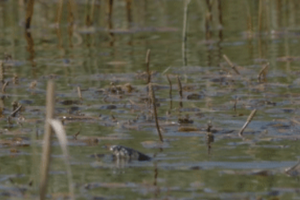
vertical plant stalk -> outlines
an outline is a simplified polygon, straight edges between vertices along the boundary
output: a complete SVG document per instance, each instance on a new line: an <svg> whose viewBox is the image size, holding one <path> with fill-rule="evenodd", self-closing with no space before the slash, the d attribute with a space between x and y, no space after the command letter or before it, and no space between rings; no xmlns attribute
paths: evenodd
<svg viewBox="0 0 300 200"><path fill-rule="evenodd" d="M69 0L68 3L68 20L69 26L73 26L74 22L74 3L73 1L75 0Z"/></svg>
<svg viewBox="0 0 300 200"><path fill-rule="evenodd" d="M263 4L262 0L259 0L259 11L258 15L259 13L258 20L258 31L261 32L262 30L262 21L263 7L262 9Z"/></svg>
<svg viewBox="0 0 300 200"><path fill-rule="evenodd" d="M132 20L131 12L132 6L132 0L126 0L126 5L127 15L128 27L130 27Z"/></svg>
<svg viewBox="0 0 300 200"><path fill-rule="evenodd" d="M186 50L187 34L187 20L188 10L188 6L191 0L185 0L184 3L184 10L183 21L182 38L182 52L183 66L187 66L187 61Z"/></svg>
<svg viewBox="0 0 300 200"><path fill-rule="evenodd" d="M169 91L170 105L170 111L172 108L172 83L168 75L166 75L170 88Z"/></svg>
<svg viewBox="0 0 300 200"><path fill-rule="evenodd" d="M256 109L252 110L252 111L248 117L247 121L246 122L243 126L239 132L239 136L242 136L244 131L248 125L252 120L255 115L257 110Z"/></svg>
<svg viewBox="0 0 300 200"><path fill-rule="evenodd" d="M69 46L72 47L73 47L73 42L72 38L73 38L74 20L74 0L68 0L68 28L69 42ZM61 5L61 10L59 11L62 11L62 6L64 5Z"/></svg>
<svg viewBox="0 0 300 200"><path fill-rule="evenodd" d="M0 81L3 85L4 83L4 65L3 61L0 61Z"/></svg>
<svg viewBox="0 0 300 200"><path fill-rule="evenodd" d="M107 10L108 24L109 30L112 29L112 19L113 5L113 0L106 0L108 1Z"/></svg>
<svg viewBox="0 0 300 200"><path fill-rule="evenodd" d="M236 74L240 75L239 71L236 69L236 67L224 53L223 57L225 60L235 72Z"/></svg>
<svg viewBox="0 0 300 200"><path fill-rule="evenodd" d="M67 146L68 144L66 134L63 127L62 123L60 121L52 119L51 118L48 122L52 127L55 132L62 150L67 171L69 186L70 197L71 199L75 199L74 196L74 190L73 185L72 174L70 165L69 160L69 155Z"/></svg>
<svg viewBox="0 0 300 200"><path fill-rule="evenodd" d="M155 96L152 84L150 83L148 84L149 90L149 94L152 104L154 113L156 126L158 133L160 141L163 142L163 137L161 133L158 121L157 113L156 104Z"/></svg>
<svg viewBox="0 0 300 200"><path fill-rule="evenodd" d="M182 108L183 107L182 102L183 101L181 101L183 97L182 86L181 81L179 76L177 75L178 88L180 97L180 101L179 105L180 103L180 108Z"/></svg>
<svg viewBox="0 0 300 200"><path fill-rule="evenodd" d="M253 28L252 19L248 3L248 0L244 0L245 5L247 12L246 11L247 17L247 24L248 32L252 34Z"/></svg>
<svg viewBox="0 0 300 200"><path fill-rule="evenodd" d="M25 26L26 30L30 29L31 23L32 18L34 10L34 0L28 0L26 8L26 17Z"/></svg>
<svg viewBox="0 0 300 200"><path fill-rule="evenodd" d="M63 0L60 0L56 3L58 3L57 13L56 18L56 24L58 28L61 20L63 5Z"/></svg>
<svg viewBox="0 0 300 200"><path fill-rule="evenodd" d="M82 100L82 96L81 89L78 85L77 90L78 96L80 100Z"/></svg>
<svg viewBox="0 0 300 200"><path fill-rule="evenodd" d="M51 136L52 130L50 124L47 122L52 119L54 115L54 101L55 103L54 97L55 89L54 82L52 81L48 81L47 87L46 106L46 117L44 134L43 149L41 163L41 170L40 175L41 173L40 180L40 200L46 199L45 198L45 197L47 190L48 172L50 164L51 144Z"/></svg>
<svg viewBox="0 0 300 200"><path fill-rule="evenodd" d="M146 55L145 61L146 65L147 77L148 75L147 79L147 83L148 85L151 81L151 77L150 66L150 59L151 51L152 50L148 49Z"/></svg>

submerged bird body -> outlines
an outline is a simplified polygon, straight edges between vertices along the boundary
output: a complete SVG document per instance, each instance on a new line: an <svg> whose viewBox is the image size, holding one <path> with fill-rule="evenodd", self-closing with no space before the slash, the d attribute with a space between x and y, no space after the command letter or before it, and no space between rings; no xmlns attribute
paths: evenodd
<svg viewBox="0 0 300 200"><path fill-rule="evenodd" d="M113 152L113 156L118 159L122 159L135 160L144 161L151 160L151 157L148 156L140 152L130 148L124 146L118 145L111 145L109 148L109 150Z"/></svg>

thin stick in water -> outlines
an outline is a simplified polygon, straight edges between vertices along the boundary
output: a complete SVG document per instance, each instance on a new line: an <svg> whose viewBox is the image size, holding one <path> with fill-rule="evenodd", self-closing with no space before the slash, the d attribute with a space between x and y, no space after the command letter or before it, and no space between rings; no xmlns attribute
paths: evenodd
<svg viewBox="0 0 300 200"><path fill-rule="evenodd" d="M263 66L263 67L260 71L257 78L258 78L258 80L259 82L262 78L265 79L267 72L268 66L269 68L269 63L267 63L267 64Z"/></svg>
<svg viewBox="0 0 300 200"><path fill-rule="evenodd" d="M181 78L177 75L178 88L181 99L183 95L182 92L182 85L180 79Z"/></svg>
<svg viewBox="0 0 300 200"><path fill-rule="evenodd" d="M168 75L168 73L166 76L170 87L169 91L170 105L170 111L172 108L172 83Z"/></svg>
<svg viewBox="0 0 300 200"><path fill-rule="evenodd" d="M52 130L50 124L47 122L52 119L54 114L54 104L55 100L54 99L54 95L55 89L54 82L50 80L51 81L48 81L47 89L46 104L46 117L44 135L43 149L41 161L41 170L40 175L41 173L40 180L40 200L41 200L45 199L47 188L48 176L48 172L50 164L51 144L51 136Z"/></svg>
<svg viewBox="0 0 300 200"><path fill-rule="evenodd" d="M242 136L243 135L243 131L245 130L248 125L252 120L255 115L257 110L256 109L252 110L252 111L249 116L246 122L239 132L239 136Z"/></svg>
<svg viewBox="0 0 300 200"><path fill-rule="evenodd" d="M223 57L230 66L235 72L236 74L240 75L239 71L236 69L236 67L224 53Z"/></svg>
<svg viewBox="0 0 300 200"><path fill-rule="evenodd" d="M78 86L77 89L78 96L81 101L82 99L82 95L80 86Z"/></svg>
<svg viewBox="0 0 300 200"><path fill-rule="evenodd" d="M149 90L149 96L150 96L153 107L154 114L155 118L156 126L158 133L160 141L163 142L163 137L161 133L158 121L157 114L156 103L155 96L152 84L150 83L148 84Z"/></svg>
<svg viewBox="0 0 300 200"><path fill-rule="evenodd" d="M148 85L151 81L151 74L149 66L150 64L150 59L151 51L149 48L147 51L145 60L147 73L148 77L147 78L147 83Z"/></svg>
<svg viewBox="0 0 300 200"><path fill-rule="evenodd" d="M168 74L166 75L169 85L169 89L170 87L169 92L169 98L172 99L172 83L170 79Z"/></svg>
<svg viewBox="0 0 300 200"><path fill-rule="evenodd" d="M182 90L182 86L181 81L179 76L177 75L178 88L180 96L180 98L181 100L183 96ZM181 109L183 106L182 101L180 100L179 105Z"/></svg>

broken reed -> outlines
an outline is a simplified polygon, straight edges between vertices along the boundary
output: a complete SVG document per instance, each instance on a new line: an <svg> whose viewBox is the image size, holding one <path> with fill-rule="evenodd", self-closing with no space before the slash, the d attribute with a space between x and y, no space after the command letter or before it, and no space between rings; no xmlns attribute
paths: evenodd
<svg viewBox="0 0 300 200"><path fill-rule="evenodd" d="M236 74L240 75L239 71L236 69L236 67L224 53L223 57L225 60L229 65L235 72Z"/></svg>
<svg viewBox="0 0 300 200"><path fill-rule="evenodd" d="M150 57L151 51L152 50L148 49L146 55L145 62L146 66L147 78L147 83L148 85L151 81L151 74L149 66L150 64Z"/></svg>
<svg viewBox="0 0 300 200"><path fill-rule="evenodd" d="M259 82L260 81L262 80L260 79L265 79L267 72L268 67L269 69L269 63L267 63L267 64L263 66L263 67L260 71L257 77Z"/></svg>
<svg viewBox="0 0 300 200"><path fill-rule="evenodd" d="M50 124L47 122L52 119L54 115L54 101L55 103L54 96L55 89L54 82L52 81L48 81L47 87L46 104L46 116L45 123L44 136L43 149L41 161L40 183L40 200L46 199L45 198L47 190L48 174L50 164L51 144L51 136L52 130Z"/></svg>
<svg viewBox="0 0 300 200"><path fill-rule="evenodd" d="M239 132L239 136L242 136L244 131L248 125L252 120L255 115L257 110L255 109L253 110L252 111L248 117L246 122L243 126Z"/></svg>
<svg viewBox="0 0 300 200"><path fill-rule="evenodd" d="M156 126L158 133L160 141L163 142L163 137L161 133L158 121L157 113L156 104L155 96L152 84L150 83L148 84L149 90L149 96L151 100L153 108L155 119Z"/></svg>

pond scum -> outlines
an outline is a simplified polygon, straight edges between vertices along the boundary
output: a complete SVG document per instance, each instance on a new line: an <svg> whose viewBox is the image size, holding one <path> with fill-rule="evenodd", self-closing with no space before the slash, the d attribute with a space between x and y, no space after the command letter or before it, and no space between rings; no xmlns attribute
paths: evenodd
<svg viewBox="0 0 300 200"><path fill-rule="evenodd" d="M46 199L48 177L51 159L53 139L52 134L55 134L62 150L68 179L69 189L68 197L75 200L74 184L72 178L72 172L70 166L67 137L63 125L64 121L81 120L98 120L98 118L90 118L83 116L75 116L65 117L60 120L54 115L55 111L55 77L50 77L47 87L46 102L46 113L44 129L44 137L42 145L43 149L41 156L39 181L39 199ZM131 105L147 109L150 117L155 124L159 142L154 145L163 151L165 142L164 136L164 130L160 125L160 121L164 121L158 117L158 106L160 102L156 99L155 90L161 86L153 81L152 77L156 75L155 71L151 71L150 64L151 49L147 49L145 59L145 68L143 72L136 74L137 78L145 80L145 86L147 86L147 96L144 102L138 105L138 103L130 100ZM169 90L169 114L174 110L178 111L178 124L183 126L178 127L178 130L184 132L198 131L199 127L185 126L193 123L189 116L182 117L183 101L186 95L187 99L196 100L202 97L197 94L184 95L185 86L181 83L185 75L175 75L168 72L169 68L160 75L165 75ZM268 8L265 0L259 0L259 7L257 19L257 28L258 32L254 32L253 22L247 6L247 1L245 1L248 28L247 37L255 37L255 34L260 35L269 22L265 21L264 14ZM34 6L37 1L31 0L26 1L25 26L25 34L28 44L28 49L33 55L33 42L31 34L31 30L32 21L35 17ZM98 90L103 94L103 101L106 102L109 96L117 96L121 94L128 94L135 90L134 86L129 83L122 85L115 85L113 82L108 88ZM224 53L223 58L225 62L220 63L220 67L228 76L233 77L238 76L242 80L248 81L243 72L243 67L235 64ZM182 36L182 53L183 67L187 67L187 25L189 6L193 0L183 0L184 6ZM126 156L131 158L131 156L148 158L144 160L150 160L150 157L129 147L111 145L109 149L111 149L113 155L118 155L116 159L121 159ZM206 0L207 12L205 19L205 37L208 42L212 36L211 30L213 2L221 14L221 0L214 1ZM114 43L113 19L112 21L114 4L117 0L105 0L104 3L106 8L107 30L106 30L110 37L110 42ZM238 132L236 130L236 135L246 141L248 140L244 134L245 129L255 116L261 114L254 108L249 115L245 123ZM4 76L3 72L6 66L12 58L8 56L0 65L2 74L0 74L2 85L2 95L5 96L9 82L4 80ZM74 8L77 1L67 0L69 27L71 32L74 25ZM261 66L261 70L257 74L257 81L261 83L265 83L268 72L271 67L270 63L266 63ZM57 0L57 12L55 25L59 28L63 13L64 0ZM210 150L214 138L214 130L210 121L206 127L207 145ZM15 102L13 105L13 110L7 117L7 122L12 124L11 120L16 117L18 113L22 112L23 106ZM174 109L172 94L173 88L172 83L176 78L179 97L179 104L177 109ZM90 12L86 13L85 19L87 27L93 25L94 6L96 1L92 0ZM76 88L79 101L73 100L69 102L62 102L68 105L78 102L82 103L86 100L82 93L83 89L78 85ZM134 0L125 0L128 22L132 20L131 13ZM292 174L297 170L299 164L285 170L287 173ZM13 142L7 141L1 141L1 145L13 145ZM113 121L117 118L112 115L108 121ZM30 87L35 88L37 82L33 82ZM220 13L219 21L222 25L222 16ZM16 74L13 82L17 82L18 77ZM76 141L80 131L74 135ZM235 100L234 108L235 110L238 99ZM0 111L3 116L3 104ZM98 143L98 140L93 140L92 143ZM220 38L224 36L220 32ZM299 123L296 119L294 123ZM21 0L20 3L25 3ZM110 105L115 108L115 105Z"/></svg>

